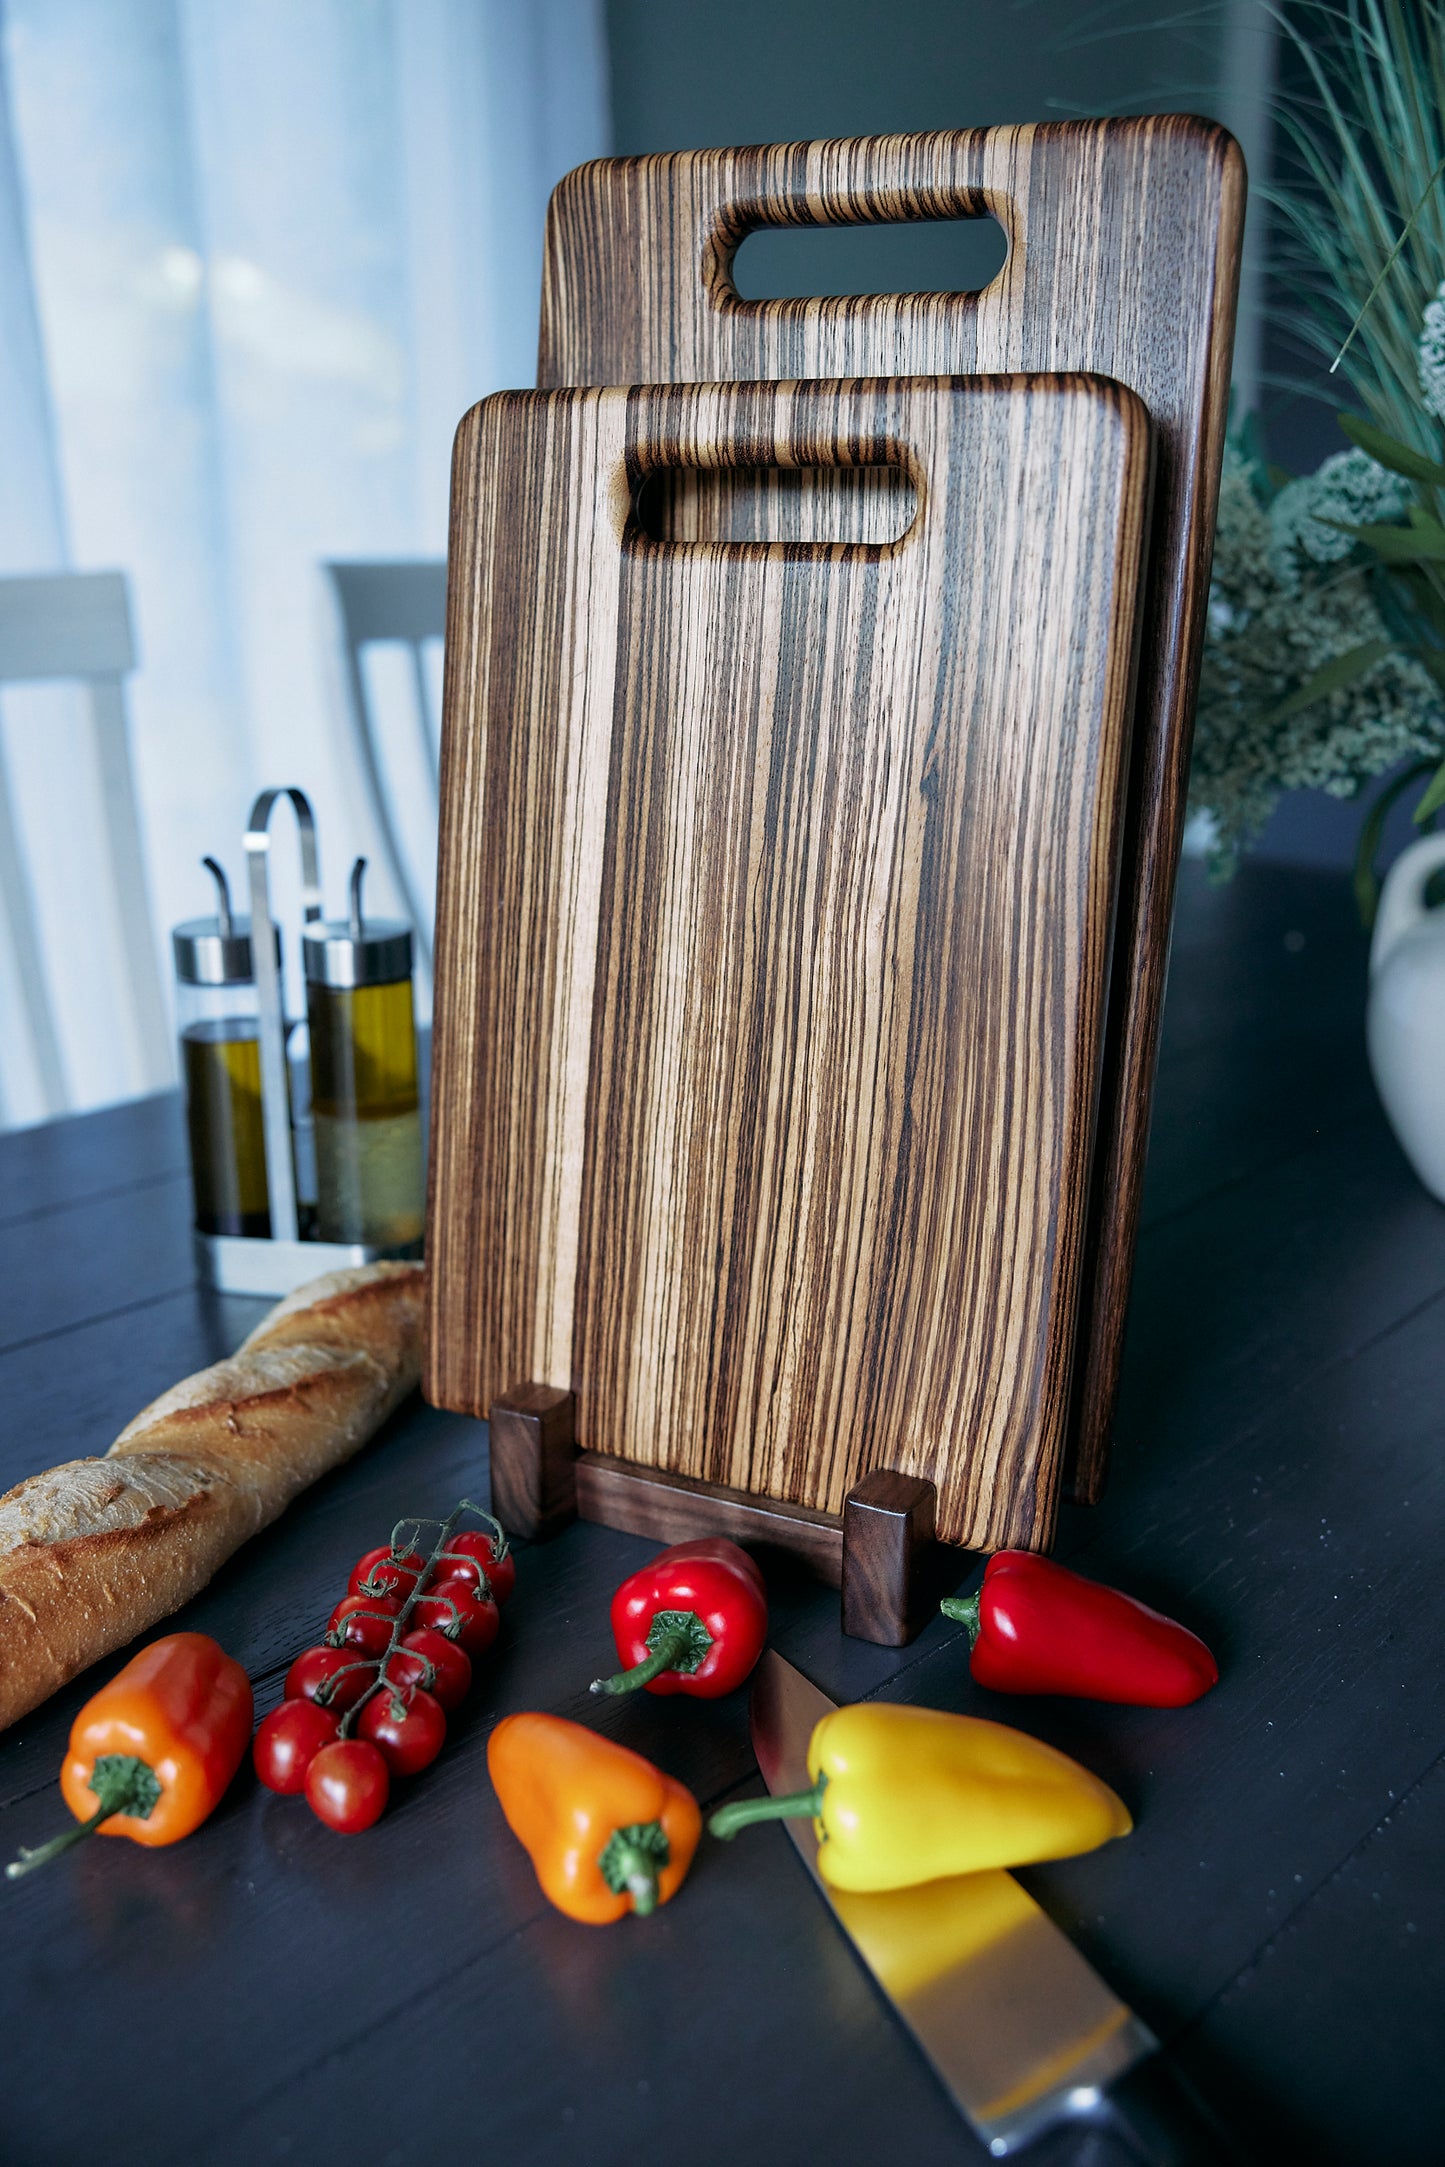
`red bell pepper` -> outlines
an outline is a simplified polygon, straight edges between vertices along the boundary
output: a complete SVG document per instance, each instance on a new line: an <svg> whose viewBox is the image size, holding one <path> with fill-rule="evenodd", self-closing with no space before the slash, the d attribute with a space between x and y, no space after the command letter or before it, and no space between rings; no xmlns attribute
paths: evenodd
<svg viewBox="0 0 1445 2167"><path fill-rule="evenodd" d="M720 1537L669 1546L621 1584L611 1602L611 1625L623 1671L592 1683L592 1692L618 1694L644 1687L655 1693L719 1697L740 1686L755 1666L767 1636L767 1603L762 1575L753 1560L737 1545Z"/></svg>
<svg viewBox="0 0 1445 2167"><path fill-rule="evenodd" d="M1032 1552L1004 1551L990 1557L979 1592L968 1598L949 1598L940 1605L944 1614L968 1627L971 1675L978 1684L1003 1692L1065 1695L1140 1706L1173 1707L1196 1701L1218 1681L1218 1667L1206 1644L1189 1630L1121 1592L1089 1580Z"/></svg>

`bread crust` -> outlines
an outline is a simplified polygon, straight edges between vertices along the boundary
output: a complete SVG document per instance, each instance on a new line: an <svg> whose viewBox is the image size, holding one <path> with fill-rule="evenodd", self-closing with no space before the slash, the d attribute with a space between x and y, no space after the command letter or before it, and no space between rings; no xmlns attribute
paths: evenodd
<svg viewBox="0 0 1445 2167"><path fill-rule="evenodd" d="M423 1267L388 1263L327 1275L290 1296L266 1317L237 1354L172 1387L128 1424L105 1457L75 1461L33 1476L0 1498L0 1730L5 1728L94 1661L118 1648L189 1600L242 1543L280 1514L300 1490L353 1454L419 1380Z"/></svg>
<svg viewBox="0 0 1445 2167"><path fill-rule="evenodd" d="M394 1381L386 1412L416 1384L420 1370L424 1274L419 1264L380 1263L326 1274L280 1302L244 1342L241 1352L297 1344L367 1350L397 1381L406 1376L411 1381L400 1386Z"/></svg>

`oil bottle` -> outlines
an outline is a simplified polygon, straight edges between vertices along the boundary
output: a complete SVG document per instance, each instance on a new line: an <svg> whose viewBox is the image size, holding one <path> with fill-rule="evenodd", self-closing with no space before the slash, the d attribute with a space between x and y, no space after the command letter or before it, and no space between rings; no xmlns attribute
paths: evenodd
<svg viewBox="0 0 1445 2167"><path fill-rule="evenodd" d="M250 921L233 915L225 873L214 857L201 860L217 885L217 915L190 920L173 929L172 942L177 988L177 1014L194 1198L194 1223L202 1233L224 1236L270 1236L270 1227L262 1105L257 1000ZM275 930L279 966L280 934Z"/></svg>
<svg viewBox="0 0 1445 2167"><path fill-rule="evenodd" d="M349 917L343 921L313 921L303 928L317 1196L317 1236L324 1241L403 1247L421 1243L424 1214L424 1174L413 992L413 935L405 922L363 918L362 889L366 859L358 858L351 873Z"/></svg>

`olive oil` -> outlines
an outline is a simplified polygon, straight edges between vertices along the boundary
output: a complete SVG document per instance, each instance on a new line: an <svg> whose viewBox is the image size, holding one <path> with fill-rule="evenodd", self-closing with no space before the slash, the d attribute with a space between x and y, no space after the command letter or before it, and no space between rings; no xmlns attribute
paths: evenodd
<svg viewBox="0 0 1445 2167"><path fill-rule="evenodd" d="M309 980L307 990L318 1205L317 1235L323 1240L393 1247L416 1243L424 1231L423 1160L412 984L409 977L345 988Z"/></svg>
<svg viewBox="0 0 1445 2167"><path fill-rule="evenodd" d="M195 1224L201 1232L214 1235L270 1236L258 1029L254 1019L227 1017L192 1022L180 1033L195 1208Z"/></svg>

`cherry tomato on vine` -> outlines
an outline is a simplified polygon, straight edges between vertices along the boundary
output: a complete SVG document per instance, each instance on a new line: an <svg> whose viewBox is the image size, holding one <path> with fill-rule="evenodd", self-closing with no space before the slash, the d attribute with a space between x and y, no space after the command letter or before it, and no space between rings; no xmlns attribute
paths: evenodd
<svg viewBox="0 0 1445 2167"><path fill-rule="evenodd" d="M296 1795L304 1790L309 1765L317 1752L338 1738L339 1716L310 1699L286 1699L263 1720L253 1740L253 1760L257 1776L267 1788L281 1795Z"/></svg>
<svg viewBox="0 0 1445 2167"><path fill-rule="evenodd" d="M373 1825L384 1810L389 1796L390 1777L386 1759L376 1746L362 1739L346 1738L323 1747L310 1762L305 1781L307 1803L325 1825L339 1833L357 1833Z"/></svg>
<svg viewBox="0 0 1445 2167"><path fill-rule="evenodd" d="M447 1578L439 1580L420 1598L410 1616L416 1625L432 1628L455 1640L474 1658L486 1653L496 1639L499 1628L499 1613L495 1601L481 1595L474 1581Z"/></svg>
<svg viewBox="0 0 1445 2167"><path fill-rule="evenodd" d="M327 1624L327 1641L334 1645L343 1645L363 1655L377 1657L384 1654L391 1641L393 1625L402 1608L402 1602L393 1596L373 1596L348 1595L335 1606Z"/></svg>
<svg viewBox="0 0 1445 2167"><path fill-rule="evenodd" d="M306 1650L293 1662L286 1679L285 1697L288 1701L302 1699L314 1701L320 1696L323 1705L339 1715L357 1702L368 1689L375 1674L375 1664L361 1660L353 1649L317 1646Z"/></svg>
<svg viewBox="0 0 1445 2167"><path fill-rule="evenodd" d="M396 1554L389 1546L380 1546L365 1553L354 1566L348 1582L348 1594L392 1595L405 1602L425 1568L426 1560L415 1549Z"/></svg>
<svg viewBox="0 0 1445 2167"><path fill-rule="evenodd" d="M408 1776L418 1773L436 1758L446 1738L446 1717L438 1700L429 1692L417 1686L400 1693L384 1687L368 1701L357 1719L357 1734L381 1751L393 1775Z"/></svg>
<svg viewBox="0 0 1445 2167"><path fill-rule="evenodd" d="M448 1714L460 1704L471 1686L472 1670L470 1659L463 1647L437 1630L424 1627L407 1633L396 1652L388 1659L385 1679L401 1688L419 1684L429 1690Z"/></svg>
<svg viewBox="0 0 1445 2167"><path fill-rule="evenodd" d="M516 1571L514 1556L509 1547L499 1558L496 1554L495 1539L477 1528L456 1531L448 1538L443 1555L438 1562L438 1574L446 1577L476 1580L480 1573L490 1584L492 1599L500 1606L506 1603L515 1587Z"/></svg>

